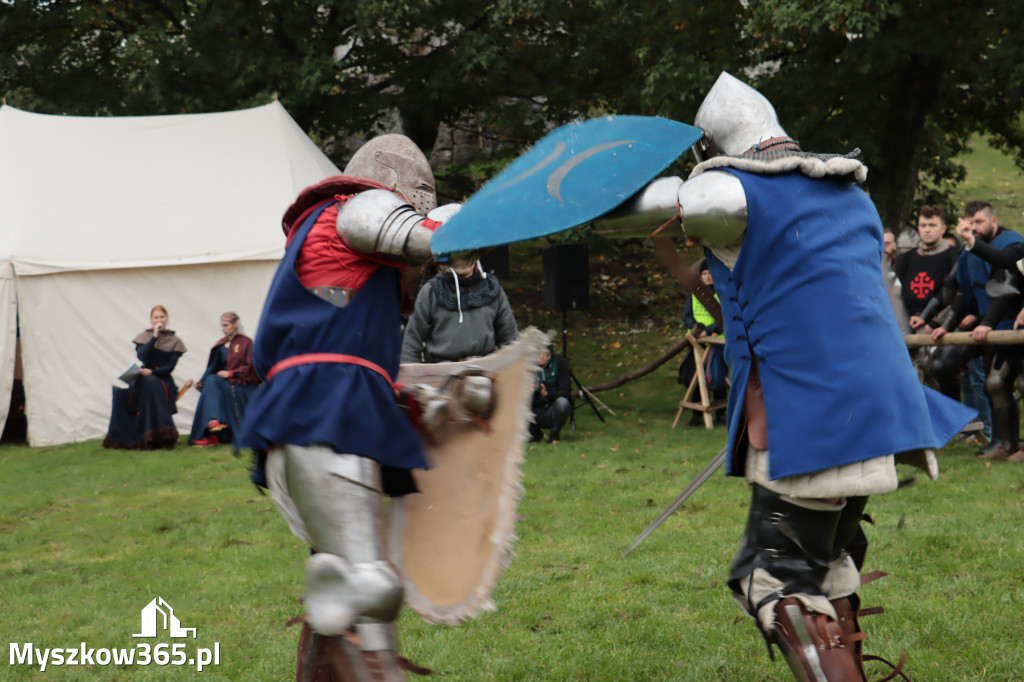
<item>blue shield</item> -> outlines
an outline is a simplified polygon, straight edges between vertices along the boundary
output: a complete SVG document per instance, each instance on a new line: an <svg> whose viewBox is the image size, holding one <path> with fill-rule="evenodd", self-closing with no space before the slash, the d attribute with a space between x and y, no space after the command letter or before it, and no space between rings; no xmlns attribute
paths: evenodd
<svg viewBox="0 0 1024 682"><path fill-rule="evenodd" d="M433 234L431 249L436 255L496 246L553 234L587 223L620 205L653 179L701 137L700 129L670 119L640 116L608 116L562 126L551 132L468 199L463 208Z"/></svg>

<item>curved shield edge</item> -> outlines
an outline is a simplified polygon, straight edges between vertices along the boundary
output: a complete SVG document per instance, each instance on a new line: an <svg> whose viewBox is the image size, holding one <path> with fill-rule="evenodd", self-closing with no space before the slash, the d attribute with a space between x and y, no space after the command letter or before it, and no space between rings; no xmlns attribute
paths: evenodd
<svg viewBox="0 0 1024 682"><path fill-rule="evenodd" d="M632 197L692 146L703 134L698 128L666 118L645 116L610 115L563 125L549 133L466 200L462 210L434 233L430 247L435 254L487 248L548 236L583 225L612 210Z"/></svg>

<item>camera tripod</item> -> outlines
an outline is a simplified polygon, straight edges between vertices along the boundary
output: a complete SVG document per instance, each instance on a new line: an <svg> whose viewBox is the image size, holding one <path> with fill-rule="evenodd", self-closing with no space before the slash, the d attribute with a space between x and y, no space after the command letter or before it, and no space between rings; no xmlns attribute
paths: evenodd
<svg viewBox="0 0 1024 682"><path fill-rule="evenodd" d="M591 408L602 423L606 423L606 421L597 408L588 392L585 390L572 370L571 361L569 365L571 379L574 383L577 389L579 394ZM562 354L568 361L568 340L567 317L566 311L562 311ZM571 418L572 427L574 432L576 431L575 416L575 410L573 410Z"/></svg>

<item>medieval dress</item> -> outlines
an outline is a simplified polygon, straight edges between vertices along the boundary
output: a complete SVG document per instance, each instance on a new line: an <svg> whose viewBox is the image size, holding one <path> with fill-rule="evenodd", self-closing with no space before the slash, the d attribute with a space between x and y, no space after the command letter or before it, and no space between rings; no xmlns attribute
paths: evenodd
<svg viewBox="0 0 1024 682"><path fill-rule="evenodd" d="M216 433L221 443L230 443L241 426L250 399L261 380L253 368L252 353L252 340L245 335L237 334L232 338L222 337L211 350L207 367L200 381L202 387L189 439L190 444L202 439L211 420L215 420L228 427ZM228 378L221 377L216 373L227 370L230 374Z"/></svg>
<svg viewBox="0 0 1024 682"><path fill-rule="evenodd" d="M174 448L178 439L178 432L173 421L173 415L177 413L176 402L178 390L173 378L172 373L180 356L186 351L185 345L172 330L162 330L158 338L152 335L152 330L148 329L136 336L133 342L136 347L137 356L143 367L151 370L152 374L135 378L127 388L113 387L111 416L108 432L103 442L103 448L145 450Z"/></svg>

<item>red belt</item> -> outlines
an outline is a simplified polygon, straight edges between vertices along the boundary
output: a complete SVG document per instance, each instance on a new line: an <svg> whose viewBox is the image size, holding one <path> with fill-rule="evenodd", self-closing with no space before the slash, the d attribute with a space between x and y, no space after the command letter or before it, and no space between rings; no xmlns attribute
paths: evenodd
<svg viewBox="0 0 1024 682"><path fill-rule="evenodd" d="M269 382L278 372L297 366L318 363L341 363L358 365L369 369L379 374L394 388L394 383L386 371L378 365L361 357L343 354L329 353L309 353L289 357L274 364L267 373L266 378Z"/></svg>

